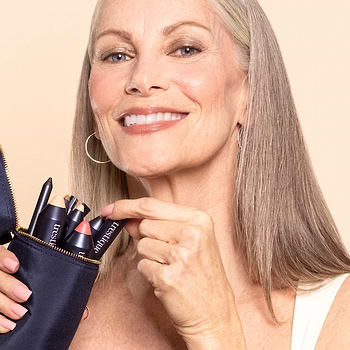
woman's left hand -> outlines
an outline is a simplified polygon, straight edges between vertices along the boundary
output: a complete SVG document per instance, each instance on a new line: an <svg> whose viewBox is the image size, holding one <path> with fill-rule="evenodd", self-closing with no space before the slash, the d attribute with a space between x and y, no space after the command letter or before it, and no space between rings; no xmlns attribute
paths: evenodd
<svg viewBox="0 0 350 350"><path fill-rule="evenodd" d="M126 227L131 236L138 240L137 251L143 258L138 264L138 271L145 276L154 288L154 293L161 301L172 320L175 327L190 349L245 349L243 333L235 305L234 294L226 276L215 235L213 221L208 214L195 208L165 202L152 198L143 198L134 200L121 200L104 208L100 214L114 220L129 218L139 220L131 220Z"/></svg>

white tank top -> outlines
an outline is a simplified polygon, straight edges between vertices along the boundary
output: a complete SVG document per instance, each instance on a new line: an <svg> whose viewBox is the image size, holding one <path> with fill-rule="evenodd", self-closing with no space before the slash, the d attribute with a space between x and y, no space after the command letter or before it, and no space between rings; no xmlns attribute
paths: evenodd
<svg viewBox="0 0 350 350"><path fill-rule="evenodd" d="M298 292L296 298L293 322L291 350L314 350L323 325L337 293L344 281L350 274L344 274L333 279L324 286L318 290L310 292Z"/></svg>

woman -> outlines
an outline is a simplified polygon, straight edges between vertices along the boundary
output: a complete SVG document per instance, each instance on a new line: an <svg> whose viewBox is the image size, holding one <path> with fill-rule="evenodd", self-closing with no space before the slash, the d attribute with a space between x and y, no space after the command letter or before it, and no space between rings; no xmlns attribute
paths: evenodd
<svg viewBox="0 0 350 350"><path fill-rule="evenodd" d="M101 214L112 219L131 218L125 230L106 257L89 302L90 315L81 324L71 345L71 349L180 349L343 349L349 347L349 281L350 262L316 182L306 151L278 44L265 16L255 0L168 0L105 0L98 2L92 25L89 45L84 63L79 92L72 148L73 192L88 203L94 203L94 213L98 214L103 206ZM4 273L8 282L3 290L3 313L11 317L11 306L21 301L11 293L17 281ZM325 314L312 319L303 305L314 305ZM10 272L2 262L14 256L2 249L0 260L3 271ZM88 151L95 161L107 161L103 164L92 162L83 151L86 139ZM323 295L322 290L337 296L333 302L332 296ZM318 291L299 292L310 288Z"/></svg>

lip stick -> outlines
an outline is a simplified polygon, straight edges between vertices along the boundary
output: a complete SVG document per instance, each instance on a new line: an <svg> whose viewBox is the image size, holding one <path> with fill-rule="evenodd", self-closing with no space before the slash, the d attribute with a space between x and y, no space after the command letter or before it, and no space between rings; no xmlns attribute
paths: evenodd
<svg viewBox="0 0 350 350"><path fill-rule="evenodd" d="M78 255L88 258L94 258L94 245L93 240L91 234L91 230L90 225L88 221L82 221L68 238L64 244L63 248L66 250Z"/></svg>
<svg viewBox="0 0 350 350"><path fill-rule="evenodd" d="M59 242L60 238L66 227L67 221L65 202L63 196L55 196L50 202L42 211L39 215L37 223L35 229L34 236L52 245L56 245L57 242Z"/></svg>
<svg viewBox="0 0 350 350"><path fill-rule="evenodd" d="M99 231L96 232L93 237L94 245L94 250L96 259L100 259L118 235L128 221L128 218L127 219L115 221L111 220L106 220L102 226Z"/></svg>
<svg viewBox="0 0 350 350"><path fill-rule="evenodd" d="M53 187L52 178L50 177L43 185L40 194L29 226L28 233L28 234L33 235L38 219L38 217L40 213L47 204Z"/></svg>
<svg viewBox="0 0 350 350"><path fill-rule="evenodd" d="M70 236L73 232L76 227L83 221L84 217L84 207L82 204L68 214L68 223L66 232L61 236L60 243L64 243Z"/></svg>

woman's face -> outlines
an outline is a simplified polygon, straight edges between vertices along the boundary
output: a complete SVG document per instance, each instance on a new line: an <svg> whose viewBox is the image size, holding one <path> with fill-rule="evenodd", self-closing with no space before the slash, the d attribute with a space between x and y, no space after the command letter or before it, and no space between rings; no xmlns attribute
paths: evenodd
<svg viewBox="0 0 350 350"><path fill-rule="evenodd" d="M94 111L96 129L108 155L116 166L130 175L138 177L155 177L202 165L212 159L223 149L235 149L236 140L233 135L240 117L236 113L242 90L242 85L245 75L237 67L237 52L233 41L226 31L219 18L204 0L106 0L103 6L97 33L97 38L93 55L91 75L89 83L91 104ZM168 117L182 119L167 121ZM128 127L124 124L136 123Z"/></svg>

